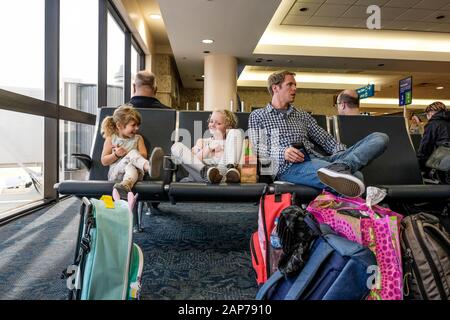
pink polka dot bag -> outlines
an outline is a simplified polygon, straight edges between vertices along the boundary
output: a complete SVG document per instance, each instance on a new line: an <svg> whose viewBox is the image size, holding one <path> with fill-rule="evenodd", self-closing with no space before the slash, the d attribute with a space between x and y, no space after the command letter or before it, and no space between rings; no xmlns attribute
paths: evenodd
<svg viewBox="0 0 450 320"><path fill-rule="evenodd" d="M323 193L310 203L307 209L317 219L319 223L325 223L331 226L333 230L343 237L356 242L370 248L375 255L378 266L368 271L369 273L373 273L372 282L367 284L372 287L368 300L403 300L403 277L399 236L400 224L403 216L389 209L376 205L368 206L363 198L349 198L339 197L323 190Z"/></svg>

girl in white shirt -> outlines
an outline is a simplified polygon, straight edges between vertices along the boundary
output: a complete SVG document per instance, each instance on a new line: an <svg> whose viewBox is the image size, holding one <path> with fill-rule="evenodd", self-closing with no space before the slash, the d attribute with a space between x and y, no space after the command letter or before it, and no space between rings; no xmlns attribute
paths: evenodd
<svg viewBox="0 0 450 320"><path fill-rule="evenodd" d="M208 128L209 132L212 136L209 138L198 139L195 145L191 150L180 142L176 142L171 148L172 154L177 162L183 166L190 174L190 180L201 182L219 183L222 181L236 183L240 181L240 174L237 168L239 164L242 152L243 134L242 130L236 129L237 125L237 119L233 112L226 110L218 110L212 112L208 120Z"/></svg>

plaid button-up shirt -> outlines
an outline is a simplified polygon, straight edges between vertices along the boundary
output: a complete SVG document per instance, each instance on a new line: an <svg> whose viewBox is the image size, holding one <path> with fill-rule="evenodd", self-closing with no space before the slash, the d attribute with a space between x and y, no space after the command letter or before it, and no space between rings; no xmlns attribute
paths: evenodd
<svg viewBox="0 0 450 320"><path fill-rule="evenodd" d="M290 104L288 108L285 112L279 111L269 103L266 107L254 111L250 114L249 121L249 137L256 150L259 157L270 158L274 164L273 169L273 177L279 176L284 172L293 164L285 160L284 155L286 149L296 142L303 142L305 148L308 153L320 156L317 152L313 150L314 144L321 146L327 153L332 154L346 149L345 145L340 143L326 131L318 125L315 119L308 113L302 110L298 110Z"/></svg>

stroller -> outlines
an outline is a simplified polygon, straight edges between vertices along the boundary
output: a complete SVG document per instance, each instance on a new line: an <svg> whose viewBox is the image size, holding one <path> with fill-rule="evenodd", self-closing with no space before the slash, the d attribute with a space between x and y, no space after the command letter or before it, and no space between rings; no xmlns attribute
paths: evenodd
<svg viewBox="0 0 450 320"><path fill-rule="evenodd" d="M114 189L113 196L102 196L101 200L83 197L82 201L80 222L78 234L78 239L74 263L68 266L67 270L63 271L63 277L67 278L67 286L69 290L69 300L132 300L140 298L141 280L143 268L143 253L139 246L133 242L133 210L137 197L130 192L128 196L128 202L120 199L118 192Z"/></svg>

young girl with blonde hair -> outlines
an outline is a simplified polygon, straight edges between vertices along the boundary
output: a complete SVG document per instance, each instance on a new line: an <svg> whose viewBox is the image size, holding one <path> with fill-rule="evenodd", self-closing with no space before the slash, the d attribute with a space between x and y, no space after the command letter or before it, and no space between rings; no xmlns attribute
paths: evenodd
<svg viewBox="0 0 450 320"><path fill-rule="evenodd" d="M113 116L109 116L104 119L101 126L101 133L105 139L101 159L101 163L105 166L109 166L108 180L117 182L114 186L122 197L126 199L127 193L131 191L136 182L142 180L147 171L151 178L159 177L163 156L162 148L155 147L149 160L147 160L147 150L143 139L141 135L137 134L141 121L141 115L135 108L129 105L123 105L115 110Z"/></svg>
<svg viewBox="0 0 450 320"><path fill-rule="evenodd" d="M236 183L240 181L240 174L237 168L241 158L243 139L243 131L235 128L237 128L237 118L233 112L226 110L216 110L211 113L208 120L208 127L211 137L199 139L191 150L181 143L177 141L171 148L172 154L177 162L181 164L190 174L189 180L199 182L219 183L222 181Z"/></svg>

